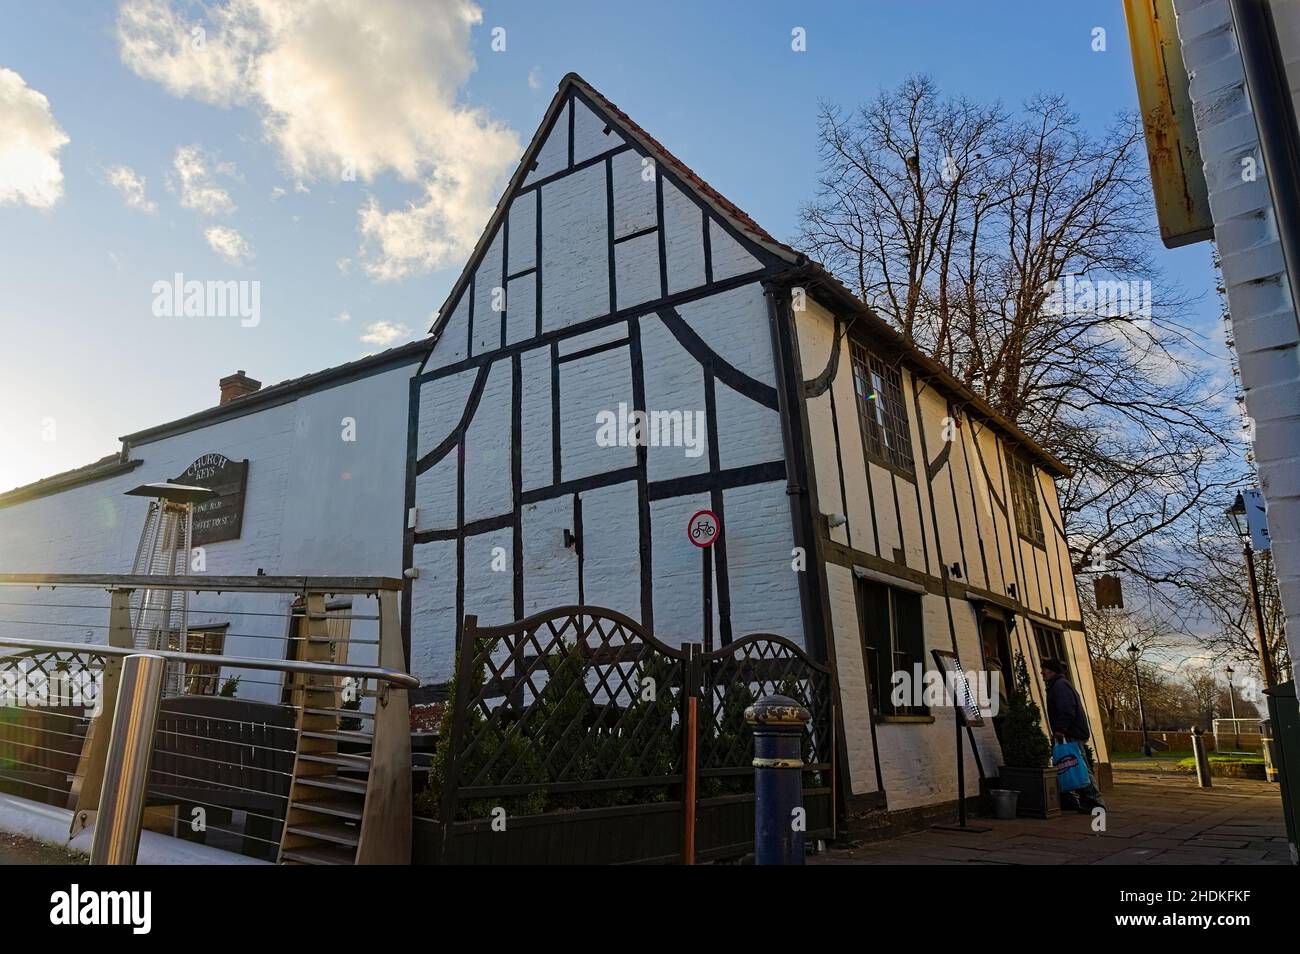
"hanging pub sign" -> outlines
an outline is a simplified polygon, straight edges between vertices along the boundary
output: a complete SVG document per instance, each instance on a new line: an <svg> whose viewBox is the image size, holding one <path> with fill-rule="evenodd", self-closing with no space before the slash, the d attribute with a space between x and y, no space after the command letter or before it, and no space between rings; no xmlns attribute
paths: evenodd
<svg viewBox="0 0 1300 954"><path fill-rule="evenodd" d="M180 475L173 480L177 483L208 488L215 492L215 496L194 504L192 546L198 546L240 538L241 533L249 460L233 461L218 453L202 455Z"/></svg>
<svg viewBox="0 0 1300 954"><path fill-rule="evenodd" d="M1124 605L1120 578L1112 574L1105 574L1094 578L1094 590L1097 609L1122 609Z"/></svg>

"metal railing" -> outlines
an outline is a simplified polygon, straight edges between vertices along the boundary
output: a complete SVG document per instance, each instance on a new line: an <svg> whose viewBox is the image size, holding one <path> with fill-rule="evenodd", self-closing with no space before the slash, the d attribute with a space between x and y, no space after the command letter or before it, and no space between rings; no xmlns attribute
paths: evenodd
<svg viewBox="0 0 1300 954"><path fill-rule="evenodd" d="M400 581L381 578L246 577L35 574L0 574L0 790L74 809L71 836L94 823L108 787L119 784L107 762L115 719L131 719L118 689L125 659L143 652L180 678L163 682L183 689L149 700L155 709L141 805L144 827L269 860L281 857L294 800L322 763L333 762L348 780L367 781L355 826L362 833L370 819L379 835L357 848L357 861L385 858L394 839L392 816L410 815L410 754L406 692L419 682L404 671L397 608ZM191 592L188 631L174 633L169 648L137 649L130 608L131 592L143 587ZM67 641L69 631L81 630L88 642ZM205 652L186 651L196 633Z"/></svg>

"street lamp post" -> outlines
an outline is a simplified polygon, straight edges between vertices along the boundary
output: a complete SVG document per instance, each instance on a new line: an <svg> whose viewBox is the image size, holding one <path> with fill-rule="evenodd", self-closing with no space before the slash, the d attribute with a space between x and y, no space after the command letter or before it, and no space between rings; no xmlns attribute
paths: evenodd
<svg viewBox="0 0 1300 954"><path fill-rule="evenodd" d="M1231 717L1234 723L1234 751L1241 751L1241 747L1239 731L1239 726L1235 712L1235 697L1233 679L1235 672L1232 666L1227 666L1226 670L1230 700L1230 707Z"/></svg>
<svg viewBox="0 0 1300 954"><path fill-rule="evenodd" d="M1138 662L1140 651L1136 643L1131 643L1127 650L1133 661L1136 690L1142 736L1142 746L1144 755L1150 759L1153 753L1149 742L1141 690L1140 673Z"/></svg>
<svg viewBox="0 0 1300 954"><path fill-rule="evenodd" d="M1272 662L1265 633L1261 599L1259 592L1246 506L1243 495L1238 493L1233 504L1227 511L1242 543L1243 555L1245 560L1256 633L1257 649L1260 659L1260 664L1266 690L1272 688L1275 684Z"/></svg>

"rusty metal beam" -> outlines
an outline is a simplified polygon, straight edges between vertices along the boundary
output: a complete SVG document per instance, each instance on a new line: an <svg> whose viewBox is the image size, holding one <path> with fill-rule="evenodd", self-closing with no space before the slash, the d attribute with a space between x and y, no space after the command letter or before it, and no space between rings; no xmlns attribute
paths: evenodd
<svg viewBox="0 0 1300 954"><path fill-rule="evenodd" d="M1173 248L1213 239L1213 223L1189 93L1189 77L1182 59L1172 0L1124 0L1133 65L1145 134L1156 209L1162 241L1166 247Z"/></svg>

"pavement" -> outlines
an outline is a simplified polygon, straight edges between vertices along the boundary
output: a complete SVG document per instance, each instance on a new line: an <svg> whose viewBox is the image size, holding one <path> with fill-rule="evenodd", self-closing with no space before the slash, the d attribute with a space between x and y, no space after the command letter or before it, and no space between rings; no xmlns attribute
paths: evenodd
<svg viewBox="0 0 1300 954"><path fill-rule="evenodd" d="M989 818L972 819L969 823L991 829L981 834L927 829L884 841L839 846L807 860L816 864L850 864L1179 865L1291 864L1277 784L1263 781L1215 778L1211 789L1199 789L1193 776L1139 763L1116 768L1114 788L1104 796L1108 810L1099 818L1071 812L1048 820L1024 818L1005 821Z"/></svg>
<svg viewBox="0 0 1300 954"><path fill-rule="evenodd" d="M9 863L9 859L31 858L31 843L39 843L59 851L71 852L75 856L72 863L84 863L90 852L93 836L93 824L69 841L68 834L72 819L72 811L6 794L0 794L0 864ZM230 852L151 831L142 831L140 838L137 863L142 865L165 864L246 865L267 863ZM14 845L7 854L3 848L7 843ZM8 836L17 836L11 842Z"/></svg>
<svg viewBox="0 0 1300 954"><path fill-rule="evenodd" d="M0 865L54 865L85 864L86 858L59 846L46 844L28 839L21 836L0 832Z"/></svg>

